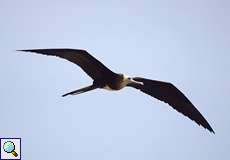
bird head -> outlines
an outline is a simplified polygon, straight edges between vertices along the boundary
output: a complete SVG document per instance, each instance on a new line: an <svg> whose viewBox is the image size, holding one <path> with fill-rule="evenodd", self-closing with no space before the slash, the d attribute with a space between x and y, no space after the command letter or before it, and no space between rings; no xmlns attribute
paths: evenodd
<svg viewBox="0 0 230 160"><path fill-rule="evenodd" d="M123 81L125 84L126 85L131 84L129 83L134 83L143 85L143 83L141 82L135 81L133 78L123 74Z"/></svg>

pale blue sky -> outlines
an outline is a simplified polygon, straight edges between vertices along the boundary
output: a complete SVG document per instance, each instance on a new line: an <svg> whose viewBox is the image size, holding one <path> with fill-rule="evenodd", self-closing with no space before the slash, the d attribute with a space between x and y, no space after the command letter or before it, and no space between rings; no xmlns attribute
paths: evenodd
<svg viewBox="0 0 230 160"><path fill-rule="evenodd" d="M190 160L199 159L206 160L229 159L230 103L229 99L230 81L229 71L230 65L230 20L230 0L186 0L136 1L130 0L116 1L97 0L93 1L81 0L50 1L44 0L35 1L27 0L14 1L0 0L0 42L1 46L0 61L0 73L1 77L0 90L0 114L0 137L22 137L22 154L24 159L43 160L53 159L84 160L138 160L142 159L147 160L157 159L164 160ZM187 118L183 116L164 103L131 88L127 88L117 92L109 92L100 89L77 96L61 97L62 94L89 84L93 81L78 67L66 61L57 58L31 54L22 54L15 51L17 49L46 48L62 48L60 47L86 49L110 68L116 72L122 72L132 76L139 76L171 82L184 92L210 123L217 135L210 133Z"/></svg>

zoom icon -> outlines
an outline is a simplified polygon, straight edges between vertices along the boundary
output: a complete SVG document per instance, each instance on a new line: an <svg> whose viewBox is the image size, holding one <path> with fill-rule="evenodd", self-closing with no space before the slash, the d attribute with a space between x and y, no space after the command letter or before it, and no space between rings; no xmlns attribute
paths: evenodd
<svg viewBox="0 0 230 160"><path fill-rule="evenodd" d="M0 143L1 141L1 149L0 160L11 160L9 159L20 160L21 158L21 138L0 138L1 139Z"/></svg>

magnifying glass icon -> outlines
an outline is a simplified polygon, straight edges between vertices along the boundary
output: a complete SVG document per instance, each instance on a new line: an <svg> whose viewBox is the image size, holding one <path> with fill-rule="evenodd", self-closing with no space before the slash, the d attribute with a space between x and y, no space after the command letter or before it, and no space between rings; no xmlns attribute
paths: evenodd
<svg viewBox="0 0 230 160"><path fill-rule="evenodd" d="M17 152L15 150L15 146L13 142L12 141L8 141L3 144L3 148L5 152L10 153L16 157L18 156Z"/></svg>

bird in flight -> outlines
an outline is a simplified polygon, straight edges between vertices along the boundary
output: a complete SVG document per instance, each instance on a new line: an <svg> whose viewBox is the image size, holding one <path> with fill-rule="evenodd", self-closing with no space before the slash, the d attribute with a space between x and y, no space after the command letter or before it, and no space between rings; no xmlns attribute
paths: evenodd
<svg viewBox="0 0 230 160"><path fill-rule="evenodd" d="M160 81L154 80L138 77L129 77L123 74L119 74L112 71L85 50L79 49L30 49L26 50L19 50L17 51L32 52L45 55L56 56L67 60L74 63L80 67L93 79L93 83L89 86L61 95L64 97L68 95L75 95L99 88L110 90L119 90L127 86L135 88L155 98L168 104L176 110L189 118L210 131L210 132L214 133L214 131L208 122L184 94L172 84L167 82Z"/></svg>

